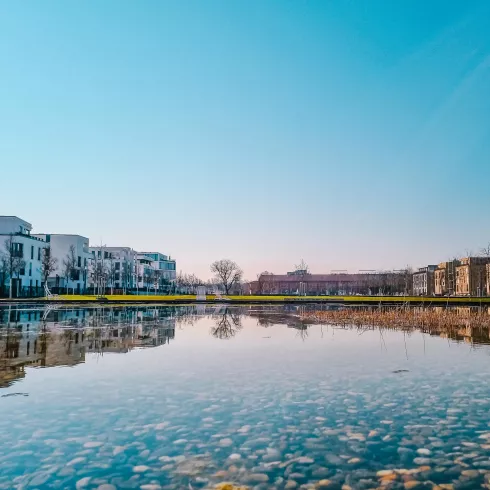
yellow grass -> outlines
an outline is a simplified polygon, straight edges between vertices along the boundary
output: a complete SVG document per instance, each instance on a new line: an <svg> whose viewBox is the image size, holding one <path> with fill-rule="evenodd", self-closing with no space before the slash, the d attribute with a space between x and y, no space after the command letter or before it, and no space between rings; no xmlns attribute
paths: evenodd
<svg viewBox="0 0 490 490"><path fill-rule="evenodd" d="M315 301L319 302L326 301L334 301L350 303L378 303L409 302L429 304L443 304L448 302L457 303L490 304L490 297L475 298L461 297L454 297L448 298L444 297L390 296L288 296L284 295L264 296L240 296L230 295L223 298L232 302L275 302L279 303L289 301L295 301L299 302L308 301ZM138 301L161 302L190 301L196 301L196 295L107 295L103 297L110 301L117 302L131 302ZM93 302L97 301L96 295L58 295L57 300L72 302ZM215 295L206 295L206 301L218 301Z"/></svg>
<svg viewBox="0 0 490 490"><path fill-rule="evenodd" d="M167 301L196 300L196 295L107 295L103 297L110 301L122 302L141 301L154 301L163 302ZM58 295L55 300L58 300L76 302L96 302L98 297L94 295Z"/></svg>

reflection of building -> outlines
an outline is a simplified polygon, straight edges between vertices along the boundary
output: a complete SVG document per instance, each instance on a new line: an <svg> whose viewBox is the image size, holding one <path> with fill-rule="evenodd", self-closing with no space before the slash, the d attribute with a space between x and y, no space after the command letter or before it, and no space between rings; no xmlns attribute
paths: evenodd
<svg viewBox="0 0 490 490"><path fill-rule="evenodd" d="M170 324L166 325L154 325L138 324L127 326L107 327L109 328L87 331L86 336L87 340L86 344L88 352L107 353L123 353L128 352L135 348L150 347L154 347L165 344L175 337L175 326Z"/></svg>
<svg viewBox="0 0 490 490"><path fill-rule="evenodd" d="M430 265L425 267L417 269L419 270L413 274L413 294L416 296L429 296L434 294L434 272L436 269L436 265Z"/></svg>
<svg viewBox="0 0 490 490"><path fill-rule="evenodd" d="M85 353L90 352L102 353L107 352L124 353L136 348L153 347L166 344L175 337L175 329L176 307L123 307L67 308L50 305L45 308L22 305L13 305L6 307L0 306L0 389L25 376L25 367L36 367L71 366L85 361Z"/></svg>
<svg viewBox="0 0 490 490"><path fill-rule="evenodd" d="M486 294L487 290L487 270L486 266L490 263L490 257L468 257L461 259L459 266L456 267L456 295L461 296L482 296Z"/></svg>
<svg viewBox="0 0 490 490"><path fill-rule="evenodd" d="M8 386L16 380L25 376L25 367L47 367L75 365L85 360L85 350L83 340L83 333L71 330L59 332L40 332L35 330L23 333L16 330L0 337L0 387Z"/></svg>

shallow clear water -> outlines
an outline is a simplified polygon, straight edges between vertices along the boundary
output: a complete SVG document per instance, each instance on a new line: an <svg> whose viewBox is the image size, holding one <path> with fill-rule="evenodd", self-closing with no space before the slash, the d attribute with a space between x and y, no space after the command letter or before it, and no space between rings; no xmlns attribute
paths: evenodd
<svg viewBox="0 0 490 490"><path fill-rule="evenodd" d="M23 306L0 308L0 488L136 488L151 489L212 488L224 481L259 489L308 488L413 488L420 481L419 488L445 488L481 488L490 472L490 367L488 346L436 337L414 332L345 329L302 324L294 307L150 307L47 310Z"/></svg>

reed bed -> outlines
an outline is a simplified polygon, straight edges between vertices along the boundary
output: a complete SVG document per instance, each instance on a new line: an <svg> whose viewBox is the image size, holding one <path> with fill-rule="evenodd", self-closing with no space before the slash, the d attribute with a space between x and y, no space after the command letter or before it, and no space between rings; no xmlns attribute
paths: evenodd
<svg viewBox="0 0 490 490"><path fill-rule="evenodd" d="M447 333L454 331L468 330L486 332L490 332L490 316L488 308L457 307L453 308L417 308L405 306L394 308L380 306L373 308L359 308L353 307L347 308L305 312L301 316L303 321L327 324L345 328L354 327L363 329L368 328L398 329L408 331L415 329L432 333Z"/></svg>

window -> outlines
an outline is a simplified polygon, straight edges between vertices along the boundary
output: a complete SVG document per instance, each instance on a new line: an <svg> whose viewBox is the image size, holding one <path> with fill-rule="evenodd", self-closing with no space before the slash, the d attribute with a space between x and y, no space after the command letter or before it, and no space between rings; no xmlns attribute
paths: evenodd
<svg viewBox="0 0 490 490"><path fill-rule="evenodd" d="M109 254L106 250L104 253L104 257L105 259L109 258Z"/></svg>
<svg viewBox="0 0 490 490"><path fill-rule="evenodd" d="M77 263L78 267L81 267L81 258L82 257L78 256L78 262Z"/></svg>
<svg viewBox="0 0 490 490"><path fill-rule="evenodd" d="M38 250L38 256L37 260L40 261L41 259L41 247L39 247Z"/></svg>
<svg viewBox="0 0 490 490"><path fill-rule="evenodd" d="M116 262L115 265L115 270L118 271L120 270L120 262Z"/></svg>
<svg viewBox="0 0 490 490"><path fill-rule="evenodd" d="M100 260L101 256L101 251L99 250L97 254L97 255Z"/></svg>
<svg viewBox="0 0 490 490"><path fill-rule="evenodd" d="M115 275L115 279L117 282L120 278L120 276L119 272L116 272Z"/></svg>
<svg viewBox="0 0 490 490"><path fill-rule="evenodd" d="M35 284L37 289L39 286L37 278L36 281L36 283Z"/></svg>
<svg viewBox="0 0 490 490"><path fill-rule="evenodd" d="M23 275L21 276L25 275L25 267L24 267L20 269L19 274L19 275Z"/></svg>
<svg viewBox="0 0 490 490"><path fill-rule="evenodd" d="M35 259L34 258L34 247L32 244L31 249L31 260Z"/></svg>
<svg viewBox="0 0 490 490"><path fill-rule="evenodd" d="M84 267L87 267L87 258L84 258Z"/></svg>
<svg viewBox="0 0 490 490"><path fill-rule="evenodd" d="M29 276L32 276L32 262L29 262ZM32 279L31 282L32 283ZM32 284L30 285L32 286Z"/></svg>
<svg viewBox="0 0 490 490"><path fill-rule="evenodd" d="M12 256L14 257L23 258L23 244L21 243L12 243Z"/></svg>

